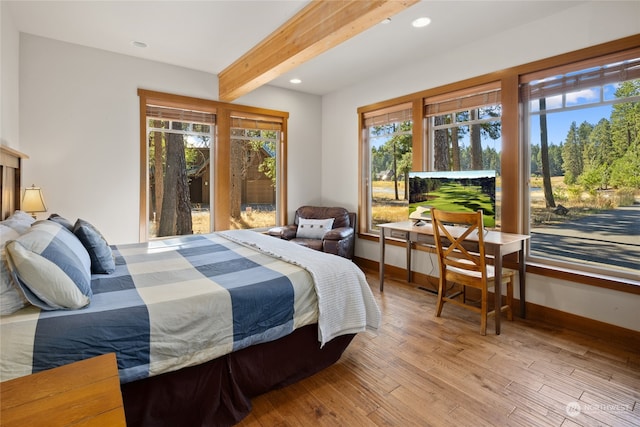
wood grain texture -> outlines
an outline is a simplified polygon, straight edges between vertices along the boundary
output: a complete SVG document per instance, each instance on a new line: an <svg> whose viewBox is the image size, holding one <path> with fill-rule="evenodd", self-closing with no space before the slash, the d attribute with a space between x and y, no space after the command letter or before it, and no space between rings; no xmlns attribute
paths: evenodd
<svg viewBox="0 0 640 427"><path fill-rule="evenodd" d="M418 0L385 0L369 1L312 1L293 17L237 60L219 73L219 100L230 102L244 95L312 58L328 50L418 2Z"/></svg>
<svg viewBox="0 0 640 427"><path fill-rule="evenodd" d="M0 383L0 426L6 427L19 426L126 426L115 354L111 353L27 376Z"/></svg>
<svg viewBox="0 0 640 427"><path fill-rule="evenodd" d="M478 319L476 314L454 306L446 306L441 318L435 318L436 296L405 282L388 279L383 295L377 290L378 274L367 273L367 279L383 313L382 328L377 336L366 333L359 334L336 364L313 376L294 385L254 398L252 413L238 425L245 427L288 426L451 426L640 426L640 354L635 343L617 344L583 334L520 319L502 322L502 335L480 336L477 331ZM582 410L576 417L567 414L567 404L577 402Z"/></svg>

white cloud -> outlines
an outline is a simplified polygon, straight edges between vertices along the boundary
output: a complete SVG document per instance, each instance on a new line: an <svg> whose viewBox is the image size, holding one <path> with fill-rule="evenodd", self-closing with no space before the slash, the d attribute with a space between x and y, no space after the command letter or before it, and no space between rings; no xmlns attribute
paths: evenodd
<svg viewBox="0 0 640 427"><path fill-rule="evenodd" d="M566 96L566 105L577 105L585 103L591 103L600 99L600 94L599 90L595 88L592 88L579 91L567 93Z"/></svg>

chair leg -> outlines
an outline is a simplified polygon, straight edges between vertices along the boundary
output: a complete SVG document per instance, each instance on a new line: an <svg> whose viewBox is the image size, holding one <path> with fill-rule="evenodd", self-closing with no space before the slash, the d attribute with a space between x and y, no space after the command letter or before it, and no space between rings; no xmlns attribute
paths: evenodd
<svg viewBox="0 0 640 427"><path fill-rule="evenodd" d="M436 317L440 317L444 302L443 297L444 299L444 293L446 286L446 281L442 279L439 282L438 293L436 311Z"/></svg>
<svg viewBox="0 0 640 427"><path fill-rule="evenodd" d="M485 336L487 327L488 307L488 293L486 288L481 290L481 310L480 314L481 318L481 335Z"/></svg>

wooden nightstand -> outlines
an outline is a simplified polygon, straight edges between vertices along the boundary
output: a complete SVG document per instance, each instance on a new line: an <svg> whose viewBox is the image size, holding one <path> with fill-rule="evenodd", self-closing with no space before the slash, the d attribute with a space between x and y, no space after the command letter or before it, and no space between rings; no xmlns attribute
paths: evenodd
<svg viewBox="0 0 640 427"><path fill-rule="evenodd" d="M111 353L19 378L0 383L0 426L6 427L13 426L41 425L52 426L126 426L125 417L115 354Z"/></svg>

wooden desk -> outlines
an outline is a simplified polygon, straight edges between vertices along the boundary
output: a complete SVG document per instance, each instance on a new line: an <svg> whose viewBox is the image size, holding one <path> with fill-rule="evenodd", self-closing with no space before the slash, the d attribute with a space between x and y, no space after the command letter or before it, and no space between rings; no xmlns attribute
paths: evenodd
<svg viewBox="0 0 640 427"><path fill-rule="evenodd" d="M115 354L111 353L34 374L10 380L0 383L0 425L4 427L17 426L106 426L119 426L126 427L125 417Z"/></svg>
<svg viewBox="0 0 640 427"><path fill-rule="evenodd" d="M526 286L525 259L526 242L530 236L486 230L484 237L485 253L494 257L495 277L495 286L494 290L496 307L501 306L501 280L503 256L518 252L520 302L520 317L526 317L525 293ZM411 248L413 243L431 246L435 247L432 224L428 222L421 226L416 226L413 221L380 224L380 261L379 265L380 285L381 293L384 287L384 272L385 242L386 238L393 238L406 241L406 253L407 281L411 282L412 277L411 270ZM496 314L495 318L497 334L500 333L500 316ZM468 240L471 244L478 241L470 236ZM455 235L455 228L460 228L461 233L465 228L451 227Z"/></svg>

